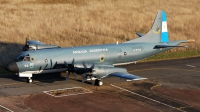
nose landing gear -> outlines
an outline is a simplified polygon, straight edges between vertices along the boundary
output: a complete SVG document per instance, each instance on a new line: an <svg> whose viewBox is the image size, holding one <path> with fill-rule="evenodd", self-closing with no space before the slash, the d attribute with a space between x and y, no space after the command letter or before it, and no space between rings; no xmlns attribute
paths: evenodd
<svg viewBox="0 0 200 112"><path fill-rule="evenodd" d="M27 83L32 83L32 78L30 77L27 78Z"/></svg>

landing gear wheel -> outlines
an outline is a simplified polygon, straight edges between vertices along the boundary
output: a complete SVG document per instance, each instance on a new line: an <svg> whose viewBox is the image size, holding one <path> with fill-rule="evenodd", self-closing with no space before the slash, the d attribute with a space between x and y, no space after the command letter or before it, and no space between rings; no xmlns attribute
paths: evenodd
<svg viewBox="0 0 200 112"><path fill-rule="evenodd" d="M96 80L95 82L98 86L102 86L103 84L104 83L100 80Z"/></svg>
<svg viewBox="0 0 200 112"><path fill-rule="evenodd" d="M32 79L30 78L28 78L27 81L27 83L32 83Z"/></svg>

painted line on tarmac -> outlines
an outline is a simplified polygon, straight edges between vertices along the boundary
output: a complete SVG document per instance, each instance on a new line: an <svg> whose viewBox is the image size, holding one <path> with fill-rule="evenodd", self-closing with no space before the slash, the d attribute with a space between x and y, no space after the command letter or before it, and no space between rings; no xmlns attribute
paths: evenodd
<svg viewBox="0 0 200 112"><path fill-rule="evenodd" d="M133 94L141 97L152 101L158 103L169 107L183 112L187 112L185 111L180 109L167 104L161 102L153 99L139 94L128 90L117 86L112 84L110 85L114 87L122 90Z"/></svg>
<svg viewBox="0 0 200 112"><path fill-rule="evenodd" d="M1 107L11 112L15 112L1 105L0 106Z"/></svg>
<svg viewBox="0 0 200 112"><path fill-rule="evenodd" d="M18 82L20 83L16 83L6 84L1 84L0 86L8 86L13 85L24 84L26 82Z"/></svg>
<svg viewBox="0 0 200 112"><path fill-rule="evenodd" d="M26 82L17 82L19 83L15 83L5 84L0 84L0 86L7 86L18 85L28 83ZM40 81L33 81L32 85L33 84L36 82L36 83Z"/></svg>
<svg viewBox="0 0 200 112"><path fill-rule="evenodd" d="M44 93L54 97L61 97L68 96L77 95L89 93L93 93L93 92L87 89L80 87L74 87L70 88L58 89L55 90L43 91ZM69 90L72 89L70 90L75 89L83 89L84 91L79 93L74 94L74 93L66 95L63 95L59 96L53 95L50 93L49 92L63 90L67 90L67 89ZM85 90L87 92L84 92Z"/></svg>

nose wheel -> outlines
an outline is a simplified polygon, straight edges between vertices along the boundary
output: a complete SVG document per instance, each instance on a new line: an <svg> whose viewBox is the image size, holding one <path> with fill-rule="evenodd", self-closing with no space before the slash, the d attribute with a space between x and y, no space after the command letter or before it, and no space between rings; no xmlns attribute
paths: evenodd
<svg viewBox="0 0 200 112"><path fill-rule="evenodd" d="M32 78L30 77L28 78L27 79L27 83L32 83Z"/></svg>

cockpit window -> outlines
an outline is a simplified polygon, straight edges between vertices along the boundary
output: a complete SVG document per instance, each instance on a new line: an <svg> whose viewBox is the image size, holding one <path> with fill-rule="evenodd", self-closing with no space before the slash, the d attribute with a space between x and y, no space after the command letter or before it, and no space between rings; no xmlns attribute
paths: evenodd
<svg viewBox="0 0 200 112"><path fill-rule="evenodd" d="M30 55L28 54L24 56L24 53L20 53L15 60L16 62L25 61L31 61Z"/></svg>
<svg viewBox="0 0 200 112"><path fill-rule="evenodd" d="M28 53L24 58L23 60L26 61L30 61L30 57Z"/></svg>
<svg viewBox="0 0 200 112"><path fill-rule="evenodd" d="M24 61L30 61L30 57L29 56L25 56L24 59Z"/></svg>
<svg viewBox="0 0 200 112"><path fill-rule="evenodd" d="M23 60L24 58L24 56L21 56L17 58L16 57L15 61L18 62Z"/></svg>
<svg viewBox="0 0 200 112"><path fill-rule="evenodd" d="M22 56L18 59L21 60L25 59L24 58L24 56Z"/></svg>

